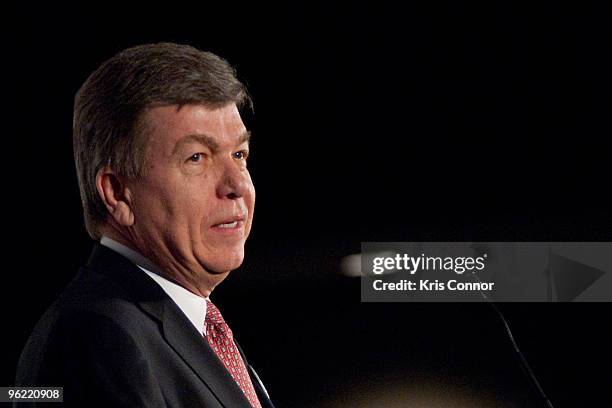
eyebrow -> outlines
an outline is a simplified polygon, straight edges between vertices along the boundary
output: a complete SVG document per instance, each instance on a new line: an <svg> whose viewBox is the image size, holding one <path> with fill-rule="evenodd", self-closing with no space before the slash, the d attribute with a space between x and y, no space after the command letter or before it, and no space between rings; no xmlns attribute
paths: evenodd
<svg viewBox="0 0 612 408"><path fill-rule="evenodd" d="M209 135L205 134L191 134L183 137L177 141L174 147L172 155L176 154L181 147L186 144L196 142L208 147L209 148L214 151L219 150L219 145L215 139ZM244 143L249 141L251 137L251 132L247 130L239 136L236 146L238 146Z"/></svg>

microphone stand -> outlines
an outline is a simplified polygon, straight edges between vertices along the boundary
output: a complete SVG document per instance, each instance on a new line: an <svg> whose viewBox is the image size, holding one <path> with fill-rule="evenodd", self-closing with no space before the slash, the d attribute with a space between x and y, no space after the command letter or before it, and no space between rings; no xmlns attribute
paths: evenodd
<svg viewBox="0 0 612 408"><path fill-rule="evenodd" d="M491 298L480 288L479 292L486 302L491 305L491 306L502 322L515 352L518 356L523 370L535 386L548 408L554 408L552 403L544 391L531 367L519 347L516 341L509 325L505 317ZM483 283L473 270L471 274L481 285ZM550 259L548 271L550 274Z"/></svg>

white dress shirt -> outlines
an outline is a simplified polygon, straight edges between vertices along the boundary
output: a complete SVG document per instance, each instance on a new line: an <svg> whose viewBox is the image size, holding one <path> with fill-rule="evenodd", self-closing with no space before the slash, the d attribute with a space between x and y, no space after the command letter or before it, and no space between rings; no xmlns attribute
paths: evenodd
<svg viewBox="0 0 612 408"><path fill-rule="evenodd" d="M139 253L124 245L104 235L101 239L100 244L105 246L127 258L142 270L157 283L176 304L194 326L199 333L205 334L205 321L207 306L207 299L197 295L169 280L163 277L163 272L149 260Z"/></svg>

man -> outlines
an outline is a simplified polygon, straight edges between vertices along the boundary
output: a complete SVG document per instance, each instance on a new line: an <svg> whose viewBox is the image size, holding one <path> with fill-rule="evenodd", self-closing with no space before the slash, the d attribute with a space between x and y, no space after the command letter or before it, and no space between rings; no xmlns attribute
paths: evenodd
<svg viewBox="0 0 612 408"><path fill-rule="evenodd" d="M90 76L76 95L74 115L74 151L87 231L97 243L86 265L36 326L22 354L17 371L17 386L63 386L65 403L70 406L145 407L272 407L267 392L242 354L216 306L210 302L209 295L243 261L245 241L250 233L256 194L246 164L249 151L249 137L238 108L252 104L244 86L236 78L233 68L219 57L188 46L164 43L129 48L107 61Z"/></svg>

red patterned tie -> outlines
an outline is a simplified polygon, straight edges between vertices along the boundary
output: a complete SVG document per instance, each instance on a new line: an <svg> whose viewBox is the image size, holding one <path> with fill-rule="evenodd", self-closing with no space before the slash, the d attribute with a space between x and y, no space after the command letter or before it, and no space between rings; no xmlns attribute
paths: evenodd
<svg viewBox="0 0 612 408"><path fill-rule="evenodd" d="M236 382L243 392L253 408L262 408L258 399L244 362L233 340L233 335L231 330L224 320L220 312L213 303L207 300L207 309L205 321L206 325L206 338L218 357L223 363L230 374Z"/></svg>

